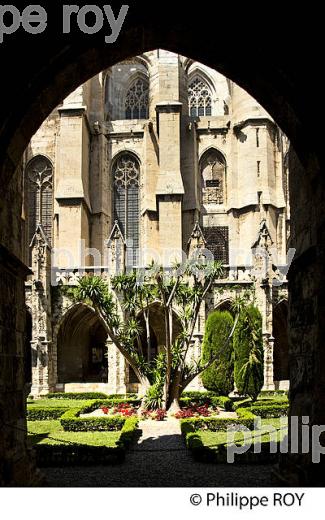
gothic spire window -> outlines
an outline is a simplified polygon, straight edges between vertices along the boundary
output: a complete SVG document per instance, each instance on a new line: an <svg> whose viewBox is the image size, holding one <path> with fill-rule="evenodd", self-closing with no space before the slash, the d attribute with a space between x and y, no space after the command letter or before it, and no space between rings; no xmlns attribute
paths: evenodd
<svg viewBox="0 0 325 520"><path fill-rule="evenodd" d="M125 103L125 119L148 119L149 90L149 86L148 81L144 78L137 78L131 85L127 93Z"/></svg>
<svg viewBox="0 0 325 520"><path fill-rule="evenodd" d="M137 265L137 251L139 247L139 185L140 167L138 159L132 153L126 152L118 157L113 166L114 200L114 217L117 221L127 243L128 252L128 256L127 260L128 264Z"/></svg>
<svg viewBox="0 0 325 520"><path fill-rule="evenodd" d="M35 233L37 225L41 224L49 242L51 244L52 236L53 206L53 168L51 162L45 157L40 155L33 158L28 164L26 170L26 188L28 219L28 238L30 244Z"/></svg>
<svg viewBox="0 0 325 520"><path fill-rule="evenodd" d="M225 197L225 183L226 163L222 154L215 149L210 149L204 153L200 161L200 165L202 189L202 204L223 204Z"/></svg>
<svg viewBox="0 0 325 520"><path fill-rule="evenodd" d="M212 112L212 100L211 91L208 85L202 78L197 76L190 81L188 89L189 108L189 112L190 116L194 117L205 116L211 116Z"/></svg>

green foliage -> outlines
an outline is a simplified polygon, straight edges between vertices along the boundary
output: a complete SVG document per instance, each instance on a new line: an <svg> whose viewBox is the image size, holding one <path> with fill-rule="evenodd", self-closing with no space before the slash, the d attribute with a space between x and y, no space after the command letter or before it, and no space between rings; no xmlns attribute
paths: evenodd
<svg viewBox="0 0 325 520"><path fill-rule="evenodd" d="M263 418L276 418L284 416L288 414L289 403L276 404L266 405L267 404L261 405L257 405L257 402L256 404L250 407L251 412Z"/></svg>
<svg viewBox="0 0 325 520"><path fill-rule="evenodd" d="M227 463L227 432L223 431L195 430L193 426L186 421L182 426L182 431L186 445L196 461L211 463ZM252 438L252 445L247 447L247 452L235 455L235 463L253 464L268 463L276 463L278 458L278 453L271 453L270 446L270 440L273 439L267 431L256 430L251 432ZM283 428L283 424L279 424L278 419L268 420L270 419L262 419L262 425L271 425L275 430L276 438L276 442L280 442L287 433L287 428ZM239 431L234 433L234 440L237 445L243 445L245 441L243 433ZM254 443L261 443L261 452L258 450L254 450Z"/></svg>
<svg viewBox="0 0 325 520"><path fill-rule="evenodd" d="M123 404L127 404L131 405L136 408L136 407L140 406L141 402L141 399L135 398L122 399L118 398L119 399L108 399L98 400L94 401L92 405L87 408L87 412L90 412L104 406L105 407L112 408L110 407L115 407L123 403Z"/></svg>
<svg viewBox="0 0 325 520"><path fill-rule="evenodd" d="M233 372L234 368L233 361L233 354L232 339L227 344L227 340L232 330L234 322L232 315L227 311L214 311L208 317L205 328L205 332L202 347L202 362L206 363L217 355L217 360L208 368L202 374L202 381L205 388L218 394L227 396L233 389Z"/></svg>
<svg viewBox="0 0 325 520"><path fill-rule="evenodd" d="M123 462L125 455L125 450L132 440L137 430L138 418L126 418L121 431L76 431L64 431L61 425L60 421L42 421L28 422L28 426L29 438L34 447L37 458L37 464L42 467L47 466L62 466L100 464L114 464Z"/></svg>
<svg viewBox="0 0 325 520"><path fill-rule="evenodd" d="M109 284L100 277L87 275L80 279L75 296L76 300L91 305L104 324L110 338L126 359L142 382L151 386L145 397L145 405L150 409L162 408L164 397L169 405L177 375L177 388L185 387L202 371L199 361L192 359L188 362L188 353L202 299L208 293L215 278L222 275L222 264L218 262L208 262L201 260L188 262L185 266L175 265L167 272L160 266L152 265L148 272L134 272L115 276ZM168 319L171 326L170 334L166 334L165 357L157 356L155 360L146 359L141 345L142 337L139 315L143 313L146 326L146 333L150 335L150 307L151 303L158 303L163 310L164 320ZM172 316L177 303L185 310L179 319L181 326L180 333L172 345L171 338L174 338Z"/></svg>
<svg viewBox="0 0 325 520"><path fill-rule="evenodd" d="M154 410L161 409L163 406L163 387L159 384L155 384L151 386L148 389L144 398L144 409L149 410Z"/></svg>
<svg viewBox="0 0 325 520"><path fill-rule="evenodd" d="M222 408L224 408L225 411L232 411L233 409L233 404L232 400L228 397L224 396L217 396L211 398L211 405L214 406L218 406Z"/></svg>
<svg viewBox="0 0 325 520"><path fill-rule="evenodd" d="M237 412L238 418L214 417L204 417L185 419L181 420L181 429L183 432L183 425L189 425L193 427L193 431L201 430L220 431L224 431L228 428L232 426L237 429L243 426L251 430L255 429L254 428L254 422L256 417L250 410L246 409L238 409Z"/></svg>
<svg viewBox="0 0 325 520"><path fill-rule="evenodd" d="M217 396L214 392L210 391L205 392L197 391L186 391L188 392L183 392L180 401L181 406L187 407L192 405L196 405L201 406L206 404L214 406L218 406L225 409L225 411L231 411L233 408L233 404L231 399L225 396Z"/></svg>
<svg viewBox="0 0 325 520"><path fill-rule="evenodd" d="M59 407L39 406L34 404L27 407L27 419L30 421L41 421L60 418L68 409L65 407Z"/></svg>
<svg viewBox="0 0 325 520"><path fill-rule="evenodd" d="M126 419L124 424L121 430L119 441L118 440L118 445L124 448L128 447L130 443L131 443L133 439L138 426L138 418L134 417L130 417Z"/></svg>
<svg viewBox="0 0 325 520"><path fill-rule="evenodd" d="M50 393L43 397L46 399L67 399L80 400L101 399L105 399L110 398L110 396L106 394L98 392L87 392L73 393L65 392L67 393L61 392L57 392L53 393Z"/></svg>
<svg viewBox="0 0 325 520"><path fill-rule="evenodd" d="M95 417L79 418L80 413L86 411L83 409L77 408L68 410L61 418L61 425L65 431L116 431L121 430L124 424L126 419L123 417L117 416Z"/></svg>
<svg viewBox="0 0 325 520"><path fill-rule="evenodd" d="M263 349L262 326L262 318L260 312L255 306L251 304L241 309L237 325L234 332L233 342L234 350L234 374L236 386L240 394L249 396L255 401L262 388L263 384Z"/></svg>

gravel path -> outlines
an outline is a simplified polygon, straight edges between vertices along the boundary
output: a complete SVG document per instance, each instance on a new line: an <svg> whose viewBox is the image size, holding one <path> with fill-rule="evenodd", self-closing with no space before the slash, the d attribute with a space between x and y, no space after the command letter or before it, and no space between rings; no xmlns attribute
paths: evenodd
<svg viewBox="0 0 325 520"><path fill-rule="evenodd" d="M170 417L167 421L160 422L148 420L141 421L139 426L143 433L138 440L128 451L124 464L113 466L74 467L56 468L44 468L43 472L47 480L47 486L56 487L204 487L227 486L245 487L254 486L272 486L271 467L267 465L259 465L205 464L194 461L184 444L180 431L179 421Z"/></svg>

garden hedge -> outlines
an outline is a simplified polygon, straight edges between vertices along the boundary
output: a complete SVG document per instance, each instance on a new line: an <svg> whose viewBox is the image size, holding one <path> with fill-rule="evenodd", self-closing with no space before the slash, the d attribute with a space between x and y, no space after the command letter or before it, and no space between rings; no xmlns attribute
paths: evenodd
<svg viewBox="0 0 325 520"><path fill-rule="evenodd" d="M38 444L33 447L36 453L36 459L38 467L48 467L52 466L57 467L78 465L77 466L95 465L118 464L123 462L125 458L125 450L120 446L113 447L80 445L81 444L63 445Z"/></svg>
<svg viewBox="0 0 325 520"><path fill-rule="evenodd" d="M207 463L216 463L223 464L227 463L227 449L226 445L220 445L216 448L212 448L203 444L200 432L195 431L189 432L186 435L185 441L187 447L196 461ZM278 462L279 454L279 442L277 453L270 453L270 445L269 441L261 441L261 453L254 453L254 445L250 446L245 453L235 454L235 463L250 464L274 464Z"/></svg>
<svg viewBox="0 0 325 520"><path fill-rule="evenodd" d="M222 395L218 395L213 392L204 392L195 391L191 392L183 392L180 401L181 406L189 406L193 404L200 406L207 404L214 406L219 406L224 409L228 412L233 409L233 404L232 400L228 397Z"/></svg>
<svg viewBox="0 0 325 520"><path fill-rule="evenodd" d="M219 357L213 364L202 373L201 377L204 387L220 395L227 396L233 390L234 384L234 374L233 349L232 340L229 341L225 349L225 345L233 327L234 320L229 311L215 311L208 315L206 323L202 347L202 362L205 363L213 356Z"/></svg>
<svg viewBox="0 0 325 520"><path fill-rule="evenodd" d="M219 431L226 431L230 427L234 427L234 429L240 429L241 426L245 427L253 431L255 421L258 418L249 410L244 408L242 409L238 408L237 411L237 418L213 417L198 417L186 419L183 419L180 421L182 433L188 433L188 429L192 427L193 429L192 431L202 430Z"/></svg>
<svg viewBox="0 0 325 520"><path fill-rule="evenodd" d="M102 399L116 399L120 400L131 399L138 399L138 395L136 393L116 394L107 394L99 392L81 392L77 393L61 392L53 392L42 397L48 399L72 399L79 400Z"/></svg>
<svg viewBox="0 0 325 520"><path fill-rule="evenodd" d="M263 399L252 402L253 401L249 398L235 403L233 405L234 411L238 408L250 407L263 407L280 406L287 405L288 407L288 400L286 399Z"/></svg>
<svg viewBox="0 0 325 520"><path fill-rule="evenodd" d="M267 405L257 405L257 404L250 407L250 411L256 415L262 418L277 418L288 415L289 404L287 403L282 403L284 404L277 403L279 404Z"/></svg>
<svg viewBox="0 0 325 520"><path fill-rule="evenodd" d="M31 405L33 406L27 406L27 420L32 421L58 419L69 409L64 407L43 407L36 404Z"/></svg>
<svg viewBox="0 0 325 520"><path fill-rule="evenodd" d="M127 418L120 416L92 417L82 418L78 416L82 413L85 413L89 411L88 408L82 407L83 408L78 408L70 409L65 412L61 417L60 421L62 426L65 431L118 431L122 429Z"/></svg>
<svg viewBox="0 0 325 520"><path fill-rule="evenodd" d="M123 426L120 432L120 436L116 446L95 446L82 444L74 442L72 432L71 436L71 440L69 444L61 444L39 443L34 445L38 465L42 467L53 466L91 465L102 465L123 463L125 456L125 452L133 438L137 430L138 423L138 419L134 417L123 418L124 422Z"/></svg>
<svg viewBox="0 0 325 520"><path fill-rule="evenodd" d="M81 400L102 399L106 399L110 397L107 394L98 392L88 392L72 393L66 392L68 393L60 392L53 392L55 393L50 393L44 396L42 396L46 399L68 399Z"/></svg>

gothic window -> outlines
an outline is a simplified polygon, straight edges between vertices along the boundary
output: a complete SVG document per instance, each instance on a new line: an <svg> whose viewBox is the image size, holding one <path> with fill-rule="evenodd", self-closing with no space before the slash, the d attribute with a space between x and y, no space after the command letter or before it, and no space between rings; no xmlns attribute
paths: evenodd
<svg viewBox="0 0 325 520"><path fill-rule="evenodd" d="M225 160L221 153L214 149L206 151L202 157L200 163L202 190L202 200L203 204L223 204L225 197L225 179L226 165Z"/></svg>
<svg viewBox="0 0 325 520"><path fill-rule="evenodd" d="M213 254L215 260L221 261L226 266L229 262L229 232L228 227L222 226L214 226L212 227L205 227L203 231L204 237L206 241L206 246L209 251Z"/></svg>
<svg viewBox="0 0 325 520"><path fill-rule="evenodd" d="M117 220L128 246L128 263L137 264L137 252L139 245L139 183L140 167L139 162L133 154L129 153L122 153L115 162L113 168L114 196L114 218Z"/></svg>
<svg viewBox="0 0 325 520"><path fill-rule="evenodd" d="M36 156L28 163L26 170L26 188L28 219L28 238L30 244L35 233L37 225L41 223L48 240L51 244L52 236L53 206L53 168L51 162L45 156Z"/></svg>
<svg viewBox="0 0 325 520"><path fill-rule="evenodd" d="M189 112L190 116L194 117L203 116L211 116L212 112L212 100L210 88L204 80L196 76L190 83L188 88L189 108Z"/></svg>
<svg viewBox="0 0 325 520"><path fill-rule="evenodd" d="M127 93L125 103L125 119L148 119L149 88L148 82L143 78L137 78L131 85Z"/></svg>

